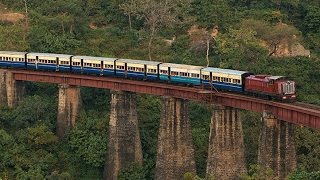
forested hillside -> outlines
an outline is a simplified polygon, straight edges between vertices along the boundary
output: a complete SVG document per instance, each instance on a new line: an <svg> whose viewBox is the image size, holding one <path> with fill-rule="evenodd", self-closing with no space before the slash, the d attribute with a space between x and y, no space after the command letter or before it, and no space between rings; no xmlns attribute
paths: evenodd
<svg viewBox="0 0 320 180"><path fill-rule="evenodd" d="M320 0L173 0L169 1L161 0L58 0L52 1L30 0L0 0L0 50L42 52L152 60L188 64L245 70L258 73L288 76L297 82L298 101L320 105ZM58 87L47 84L27 83L27 95L15 109L0 107L0 179L102 179L103 167L108 146L107 141L110 99L109 91L99 89L81 88L83 105L76 127L70 130L61 142L54 133L57 116L57 103ZM138 114L144 161L144 166L133 166L121 172L119 179L153 179L156 158L158 133L161 107L159 97L138 95ZM292 179L320 178L320 131L296 126L295 133L298 163L298 171L290 175ZM209 106L190 101L190 117L192 124L192 136L194 145L198 177L205 177L205 173L211 110ZM260 114L242 111L247 164L251 171L244 179L257 177L257 155L260 126Z"/></svg>

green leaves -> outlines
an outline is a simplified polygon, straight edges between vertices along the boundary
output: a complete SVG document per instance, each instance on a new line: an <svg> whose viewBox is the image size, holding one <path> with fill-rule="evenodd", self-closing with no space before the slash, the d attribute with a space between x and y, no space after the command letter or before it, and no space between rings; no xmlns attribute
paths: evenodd
<svg viewBox="0 0 320 180"><path fill-rule="evenodd" d="M44 125L41 125L34 128L28 128L28 143L33 144L37 146L42 147L45 145L48 145L53 144L58 142L58 140L57 136L53 134L53 133L49 131L48 127Z"/></svg>
<svg viewBox="0 0 320 180"><path fill-rule="evenodd" d="M316 180L320 179L320 171L314 172L310 172L310 173L303 171L298 171L292 174L287 178L290 180L307 180L305 179L312 180Z"/></svg>
<svg viewBox="0 0 320 180"><path fill-rule="evenodd" d="M309 32L314 32L312 33L320 32L320 7L314 6L309 6L307 9L306 17L305 15L303 26L304 24L304 29Z"/></svg>
<svg viewBox="0 0 320 180"><path fill-rule="evenodd" d="M107 131L106 127L107 125L106 118L102 119L97 119L89 117L82 117L82 120L80 120L75 128L71 130L68 136L68 143L75 155L80 158L83 159L86 164L97 167L101 167L104 165L106 153L107 145ZM103 122L102 126L101 128L101 122Z"/></svg>
<svg viewBox="0 0 320 180"><path fill-rule="evenodd" d="M131 165L131 166L124 169L119 173L118 178L120 180L146 180L145 173L145 172L142 166L136 165Z"/></svg>

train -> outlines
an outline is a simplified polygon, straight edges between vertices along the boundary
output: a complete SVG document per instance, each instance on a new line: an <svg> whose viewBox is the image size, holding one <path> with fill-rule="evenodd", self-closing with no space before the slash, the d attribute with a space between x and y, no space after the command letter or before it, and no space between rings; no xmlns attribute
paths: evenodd
<svg viewBox="0 0 320 180"><path fill-rule="evenodd" d="M224 91L244 94L270 100L276 100L284 102L292 102L296 100L296 83L283 76L262 75L256 74L246 71L209 67L197 66L182 64L166 63L154 61L139 60L115 58L70 55L64 54L40 53L26 52L0 51L0 68L19 68L31 70L36 70L66 72L115 77L140 80L165 82L180 85L185 85L197 87L214 89L216 91Z"/></svg>

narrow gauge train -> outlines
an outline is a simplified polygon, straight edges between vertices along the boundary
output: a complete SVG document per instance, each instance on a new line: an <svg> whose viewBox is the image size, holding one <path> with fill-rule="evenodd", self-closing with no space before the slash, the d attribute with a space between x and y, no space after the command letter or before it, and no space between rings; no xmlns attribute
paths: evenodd
<svg viewBox="0 0 320 180"><path fill-rule="evenodd" d="M39 53L16 52L8 51L0 51L0 67L5 68L19 68L39 70L46 70L78 73L93 74L126 78L131 78L145 80L164 81L177 84L185 84L197 86L210 87L219 90L235 92L248 94L259 97L269 99L274 99L284 101L295 101L296 97L295 88L295 82L286 80L285 77L280 76L262 75L253 75L251 72L244 71L207 67L168 63L164 63L153 61L136 60L126 59L83 56L77 56L61 54Z"/></svg>

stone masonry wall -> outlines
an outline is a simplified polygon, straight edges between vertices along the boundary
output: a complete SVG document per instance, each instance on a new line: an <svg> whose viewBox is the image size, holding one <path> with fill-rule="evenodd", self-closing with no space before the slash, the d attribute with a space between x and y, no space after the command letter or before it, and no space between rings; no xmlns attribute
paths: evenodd
<svg viewBox="0 0 320 180"><path fill-rule="evenodd" d="M272 114L265 111L263 114L263 125L261 131L260 137L260 141L258 156L258 163L264 168L272 168L274 175L281 179L285 179L289 173L293 172L296 168L297 164L296 159L296 155L294 139L293 132L293 124L283 121L276 119Z"/></svg>
<svg viewBox="0 0 320 180"><path fill-rule="evenodd" d="M138 121L136 107L136 94L127 92L119 91L112 91L111 108L110 112L109 131L108 148L108 152L105 164L104 171L104 180L116 180L118 175L121 170L133 164L142 164L143 160L142 154L142 150L138 125Z"/></svg>
<svg viewBox="0 0 320 180"><path fill-rule="evenodd" d="M196 175L196 169L194 157L194 151L192 141L191 127L189 119L188 108L187 101L168 97L163 97L162 102L162 108L158 141L158 147L155 180L181 180L186 172L190 172Z"/></svg>
<svg viewBox="0 0 320 180"><path fill-rule="evenodd" d="M14 80L13 75L11 72L4 70L1 69L0 72L0 104L6 106L12 107L16 106L21 99L22 99L25 93L25 86L24 82Z"/></svg>
<svg viewBox="0 0 320 180"><path fill-rule="evenodd" d="M238 109L223 106L219 105L214 105L214 108L210 127L209 144L207 166L207 177L214 177L215 179L224 180L239 179L240 174L246 173L245 159L244 152L244 145L242 125L242 121L240 117L240 113Z"/></svg>
<svg viewBox="0 0 320 180"><path fill-rule="evenodd" d="M63 137L67 129L73 127L75 124L77 116L78 116L81 104L81 100L80 89L81 88L77 87L66 85L59 85L58 109L57 122L57 135L61 138Z"/></svg>
<svg viewBox="0 0 320 180"><path fill-rule="evenodd" d="M0 105L3 106L7 106L7 95L6 86L7 88L6 83L6 71L1 69L0 70Z"/></svg>

